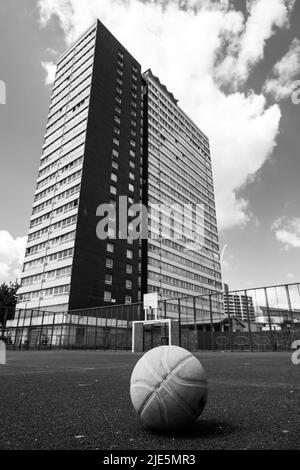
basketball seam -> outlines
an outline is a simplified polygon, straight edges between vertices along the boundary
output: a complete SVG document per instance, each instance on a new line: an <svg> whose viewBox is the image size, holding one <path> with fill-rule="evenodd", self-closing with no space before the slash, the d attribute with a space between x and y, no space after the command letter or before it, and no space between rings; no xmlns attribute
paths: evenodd
<svg viewBox="0 0 300 470"><path fill-rule="evenodd" d="M173 379L178 383L189 386L200 386L207 385L207 381L205 380L197 381L193 381L179 378L179 377L172 374Z"/></svg>
<svg viewBox="0 0 300 470"><path fill-rule="evenodd" d="M172 391L168 386L168 384L165 384L165 388L166 390L174 401L188 414L193 418L194 418L194 411L184 399L177 393L176 389L172 389Z"/></svg>
<svg viewBox="0 0 300 470"><path fill-rule="evenodd" d="M139 416L143 417L142 416L142 415L145 409L151 400L153 398L156 396L163 384L167 383L168 380L174 372L176 372L179 370L195 356L191 354L178 364L175 368L170 370L170 372L165 379L164 379L156 373L146 360L143 361L148 370L154 377L160 381L160 382L157 388L155 388L145 401L138 412Z"/></svg>
<svg viewBox="0 0 300 470"><path fill-rule="evenodd" d="M160 400L162 401L159 401L159 406L161 406L163 410L162 416L164 418L162 419L164 424L167 429L169 428L169 423L167 407L163 395L160 395Z"/></svg>
<svg viewBox="0 0 300 470"><path fill-rule="evenodd" d="M145 401L138 412L139 416L143 417L142 416L142 415L146 407L151 400L152 396L153 398L157 392L157 389L155 388ZM145 359L143 361L148 370L154 377L155 378L159 380L160 382L161 383L164 379L157 374L156 373Z"/></svg>

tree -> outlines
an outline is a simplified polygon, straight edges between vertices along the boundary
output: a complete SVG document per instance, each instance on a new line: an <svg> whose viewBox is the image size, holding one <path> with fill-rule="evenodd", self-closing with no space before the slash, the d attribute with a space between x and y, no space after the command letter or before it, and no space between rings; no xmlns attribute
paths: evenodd
<svg viewBox="0 0 300 470"><path fill-rule="evenodd" d="M6 321L12 319L14 316L15 308L17 301L17 292L20 286L17 281L13 283L12 282L8 283L10 284L4 283L0 285L0 323L4 329Z"/></svg>

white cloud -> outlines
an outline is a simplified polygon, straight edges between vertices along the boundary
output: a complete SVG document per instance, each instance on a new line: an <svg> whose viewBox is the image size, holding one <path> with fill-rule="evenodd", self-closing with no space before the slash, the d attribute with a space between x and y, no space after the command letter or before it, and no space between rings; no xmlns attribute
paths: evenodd
<svg viewBox="0 0 300 470"><path fill-rule="evenodd" d="M274 231L276 239L283 244L284 248L287 250L290 248L300 248L300 218L296 218L288 220L282 218L275 221L272 227L273 232Z"/></svg>
<svg viewBox="0 0 300 470"><path fill-rule="evenodd" d="M271 94L278 100L290 97L295 89L297 82L295 81L295 77L300 74L300 43L299 39L295 38L292 42L288 52L280 61L276 63L273 69L273 77L268 79L265 84L264 88L265 92Z"/></svg>
<svg viewBox="0 0 300 470"><path fill-rule="evenodd" d="M27 237L17 237L15 240L8 231L0 231L0 283L10 281L14 281L20 277L21 270L24 259Z"/></svg>
<svg viewBox="0 0 300 470"><path fill-rule="evenodd" d="M217 76L227 83L236 86L245 82L248 78L251 71L256 64L264 58L264 49L267 41L275 34L276 28L282 28L288 25L290 13L296 0L271 0L249 0L247 5L248 11L248 19L239 23L239 28L234 31L230 41L227 45L226 54L224 59L219 65L217 71Z"/></svg>
<svg viewBox="0 0 300 470"><path fill-rule="evenodd" d="M46 62L41 62L41 64L46 73L45 81L45 85L47 85L48 86L53 84L55 78L56 66L55 64L51 62L45 61Z"/></svg>
<svg viewBox="0 0 300 470"><path fill-rule="evenodd" d="M247 210L248 202L236 194L253 177L273 151L278 133L281 114L278 104L268 108L264 95L241 91L238 86L246 80L253 68L263 57L265 43L274 33L276 28L284 28L288 23L289 15L294 2L285 0L259 0L248 2L249 12L247 17L233 8L232 1L215 2L208 0L164 1L164 8L156 1L143 2L136 0L85 0L39 0L40 22L45 27L53 16L57 17L65 32L67 43L73 42L98 17L141 63L144 69L151 68L175 95L184 109L210 138L214 171L218 219L220 229L246 224L249 218ZM237 85L232 92L224 91L229 79Z"/></svg>

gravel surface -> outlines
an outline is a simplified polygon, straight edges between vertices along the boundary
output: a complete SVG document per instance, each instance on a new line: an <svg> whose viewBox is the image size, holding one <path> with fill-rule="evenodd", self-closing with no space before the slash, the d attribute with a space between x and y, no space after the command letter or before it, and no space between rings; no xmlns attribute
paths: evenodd
<svg viewBox="0 0 300 470"><path fill-rule="evenodd" d="M209 377L209 393L208 402L199 422L193 429L177 434L162 435L146 430L132 407L129 394L129 384L131 372L140 355L124 352L82 351L10 351L8 355L6 366L0 366L0 449L76 449L127 450L132 449L163 450L230 449L300 449L300 366L292 365L290 353L200 353L196 355L201 361Z"/></svg>

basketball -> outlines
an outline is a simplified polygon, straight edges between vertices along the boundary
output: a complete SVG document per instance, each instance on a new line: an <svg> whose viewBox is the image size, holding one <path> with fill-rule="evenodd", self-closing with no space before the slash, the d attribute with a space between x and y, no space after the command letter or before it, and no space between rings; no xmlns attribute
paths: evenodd
<svg viewBox="0 0 300 470"><path fill-rule="evenodd" d="M208 390L206 374L199 360L187 350L177 346L160 346L149 351L138 361L132 373L130 391L132 403L137 413L148 428L159 431L170 431L194 425L204 409L207 399Z"/></svg>

